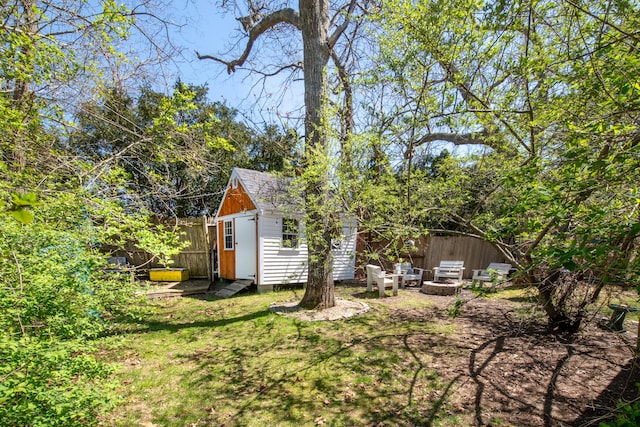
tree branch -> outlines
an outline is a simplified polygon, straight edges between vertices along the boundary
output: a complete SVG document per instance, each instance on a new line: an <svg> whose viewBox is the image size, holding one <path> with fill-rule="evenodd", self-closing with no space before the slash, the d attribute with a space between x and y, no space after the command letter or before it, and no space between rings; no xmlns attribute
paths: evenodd
<svg viewBox="0 0 640 427"><path fill-rule="evenodd" d="M473 92L469 83L465 81L461 82L456 78L459 74L458 68L451 62L445 61L443 55L436 49L435 53L437 57L436 59L446 72L448 80L457 87L468 106L473 106L475 102L479 104L484 108L492 112L491 114L500 122L527 152L532 153L531 149L506 119L497 111L491 109L486 101L482 99Z"/></svg>
<svg viewBox="0 0 640 427"><path fill-rule="evenodd" d="M241 56L237 59L231 61L227 61L217 57L209 55L202 55L197 51L196 53L199 60L208 59L216 61L226 65L228 74L234 73L237 66L242 66L248 57L255 41L266 31L281 23L287 23L292 25L298 29L301 29L300 16L298 12L290 8L279 10L268 15L263 18L252 27L249 32L249 39L245 48Z"/></svg>
<svg viewBox="0 0 640 427"><path fill-rule="evenodd" d="M351 0L346 13L345 20L341 25L337 27L333 34L329 38L328 46L331 51L335 45L342 34L348 26L350 22L350 16L355 8L357 1L355 0Z"/></svg>
<svg viewBox="0 0 640 427"><path fill-rule="evenodd" d="M353 93L346 68L336 53L332 49L331 53L331 57L337 69L340 82L344 91L344 95L343 106L340 113L341 130L340 139L344 144L347 141L354 127L353 108Z"/></svg>
<svg viewBox="0 0 640 427"><path fill-rule="evenodd" d="M624 30L619 26L612 22L606 19L602 18L589 10L582 7L575 2L570 0L567 0L567 3L573 7L581 12L610 27L614 29L620 33L633 40L634 43L638 43L640 40L638 37L639 32L638 31L631 33Z"/></svg>
<svg viewBox="0 0 640 427"><path fill-rule="evenodd" d="M270 72L265 72L257 70L252 71L264 77L272 77L284 71L289 69L294 70L301 70L303 69L303 65L301 62L297 62L297 63L286 65L280 67L274 71Z"/></svg>
<svg viewBox="0 0 640 427"><path fill-rule="evenodd" d="M488 131L484 130L483 131L463 134L438 132L426 134L413 143L414 146L418 146L428 142L439 141L444 141L449 142L455 145L459 145L476 144L487 145L484 138L490 135Z"/></svg>

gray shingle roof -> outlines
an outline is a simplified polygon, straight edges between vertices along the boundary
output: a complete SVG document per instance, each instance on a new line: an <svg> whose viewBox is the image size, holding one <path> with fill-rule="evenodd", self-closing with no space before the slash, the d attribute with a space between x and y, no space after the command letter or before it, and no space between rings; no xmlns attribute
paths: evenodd
<svg viewBox="0 0 640 427"><path fill-rule="evenodd" d="M300 201L295 194L301 195L300 191L295 192L291 190L293 178L289 177L280 177L268 173L252 170L240 168L234 168L232 175L235 173L239 179L243 187L252 199L261 213L268 212L277 212L291 214L300 212Z"/></svg>

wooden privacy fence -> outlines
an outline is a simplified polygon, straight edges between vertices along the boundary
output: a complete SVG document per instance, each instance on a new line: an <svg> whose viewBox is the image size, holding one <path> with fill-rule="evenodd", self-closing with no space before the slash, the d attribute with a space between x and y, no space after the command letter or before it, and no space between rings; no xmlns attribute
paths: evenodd
<svg viewBox="0 0 640 427"><path fill-rule="evenodd" d="M208 225L206 217L199 217L201 218L185 219L179 220L178 226L184 234L180 236L180 240L190 242L190 246L184 249L181 253L171 257L174 262L172 266L179 267L184 267L189 269L190 277L197 278L205 278L212 279L212 274ZM214 233L212 238L216 238Z"/></svg>
<svg viewBox="0 0 640 427"><path fill-rule="evenodd" d="M411 248L405 244L398 256L415 267L431 270L443 260L463 260L465 268L463 278L470 279L473 275L472 269L484 269L492 262L505 262L503 258L490 243L475 238L463 236L446 236L428 235L414 239L415 245ZM176 225L183 233L179 239L191 242L180 254L173 256L173 267L189 268L191 278L206 278L212 281L214 273L217 269L215 252L216 248L216 234L213 222L205 217L200 218L176 219L160 221L170 228ZM369 242L361 236L358 240L357 255L357 273L364 278L363 266L370 263L381 265L385 270L392 271L394 262L381 256L379 260L368 260L364 251L382 253L388 242ZM130 264L147 268L163 267L151 261L152 255L133 247L113 252L113 256L125 256ZM428 274L426 278L431 279L432 275Z"/></svg>
<svg viewBox="0 0 640 427"><path fill-rule="evenodd" d="M415 244L412 249L409 245L404 245L398 256L406 262L410 262L413 266L427 270L432 270L443 260L463 260L465 268L463 278L470 279L473 273L472 269L484 269L492 262L504 262L503 256L489 243L472 237L460 236L447 236L427 235L413 240ZM364 250L381 253L388 242L368 242L361 240L358 246L358 266L366 265L370 261L365 258ZM393 261L386 259L381 255L380 260L371 261L375 264L381 264L388 271L393 270ZM425 278L431 279L433 275L429 274Z"/></svg>
<svg viewBox="0 0 640 427"><path fill-rule="evenodd" d="M214 260L213 251L215 247L215 231L210 230L215 225L209 225L206 217L198 218L185 218L166 220L157 220L164 225L172 229L176 224L180 232L180 241L189 241L191 244L180 253L170 258L174 261L171 267L178 267L189 268L190 278L212 280L213 274L213 264ZM136 267L151 268L164 267L151 260L153 256L146 252L133 247L113 252L113 256L125 256L128 262Z"/></svg>

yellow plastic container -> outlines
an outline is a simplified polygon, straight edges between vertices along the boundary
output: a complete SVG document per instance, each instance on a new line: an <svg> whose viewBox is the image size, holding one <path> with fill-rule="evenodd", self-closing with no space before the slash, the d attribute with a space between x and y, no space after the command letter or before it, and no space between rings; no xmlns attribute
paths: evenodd
<svg viewBox="0 0 640 427"><path fill-rule="evenodd" d="M156 268L150 270L150 281L162 281L164 282L181 281L189 280L189 270L186 268Z"/></svg>

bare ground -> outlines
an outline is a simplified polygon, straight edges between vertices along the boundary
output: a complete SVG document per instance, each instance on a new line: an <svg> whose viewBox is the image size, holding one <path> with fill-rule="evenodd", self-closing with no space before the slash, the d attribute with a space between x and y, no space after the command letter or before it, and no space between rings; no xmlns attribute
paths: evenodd
<svg viewBox="0 0 640 427"><path fill-rule="evenodd" d="M526 302L500 299L474 299L470 291L462 291L461 298L466 301L459 316L454 318L447 315L446 310L456 300L452 297L421 294L418 288L408 288L395 297L389 297L376 301L388 306L393 316L399 319L433 321L456 325L453 333L447 339L445 352L437 337L413 337L409 339L430 340L434 343L414 343L419 345L432 344L436 357L432 366L448 385L447 400L456 404L456 412L472 414L476 426L504 425L519 426L597 426L599 422L611 417L619 399L628 401L639 398L636 383L640 383L639 368L634 369L632 349L637 339L637 322L626 320L627 332L614 333L598 327L599 316L587 319L580 332L572 335L552 333L546 325L543 316L536 315ZM426 298L432 303L429 308L412 308L407 299ZM308 311L300 314L306 320L328 320L315 318ZM345 305L345 312L336 311L336 318L343 318L349 314ZM287 310L289 315L296 310Z"/></svg>
<svg viewBox="0 0 640 427"><path fill-rule="evenodd" d="M453 394L452 399L474 415L476 425L495 425L494 420L517 426L558 426L567 425L582 426L597 425L602 418L610 415L620 397L628 399L637 398L638 369L633 369L633 354L630 347L635 344L638 329L635 322L626 322L627 333L614 333L597 327L598 318L589 319L580 333L570 335L559 335L551 332L541 317L520 314L531 306L520 302L495 299L474 299L471 293L463 291L462 298L468 300L457 318L451 318L443 311L452 304L452 297L423 295L434 303L429 314L422 309L406 309L390 298L385 300L395 306L396 316L439 318L445 322L452 322L458 326L447 344L459 351L446 351L438 365L438 373L452 382Z"/></svg>

